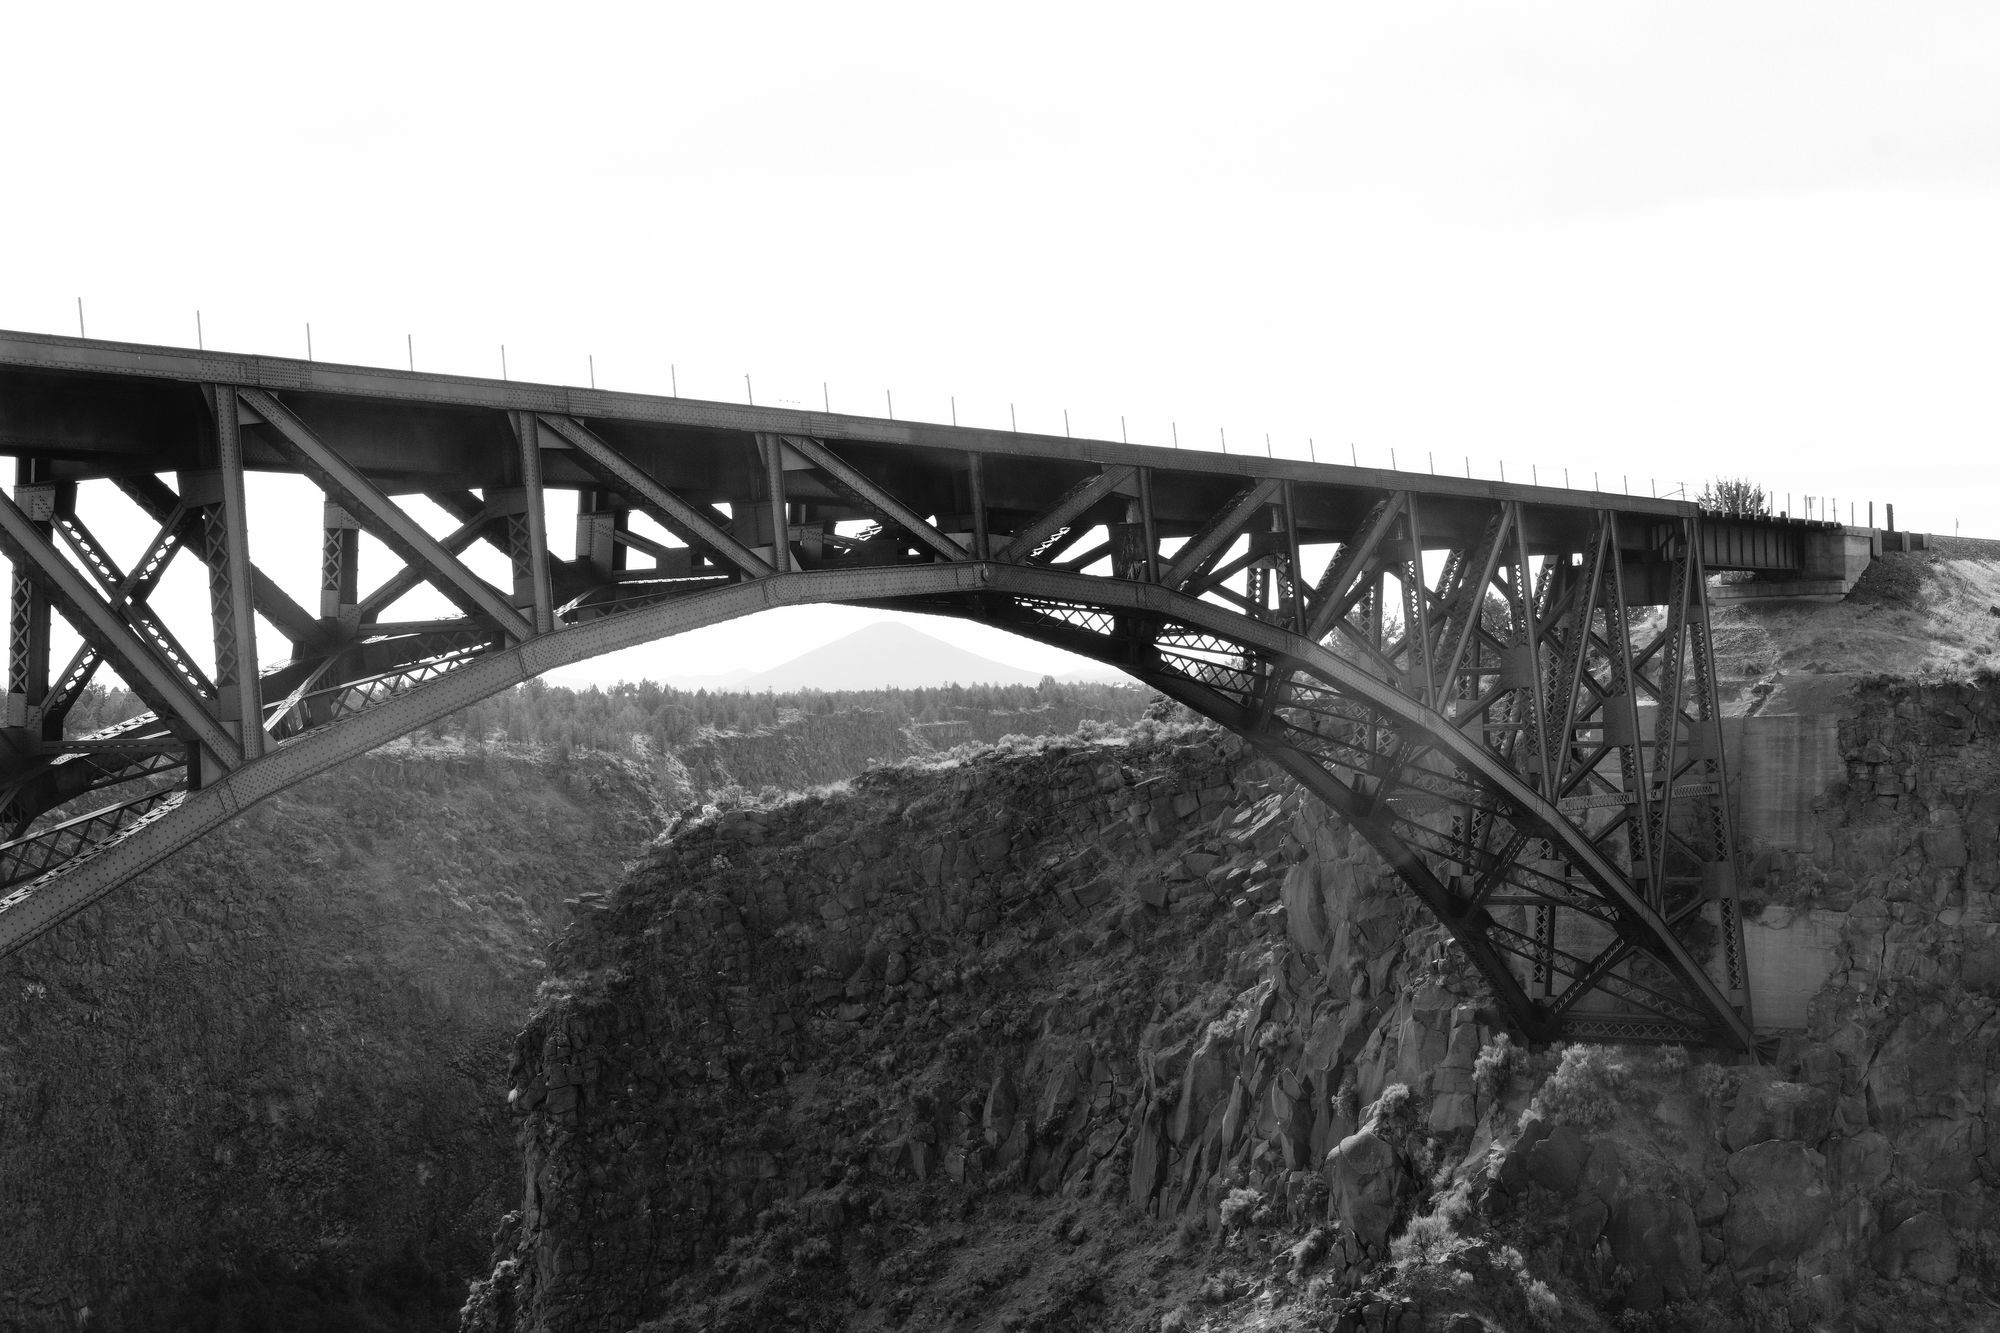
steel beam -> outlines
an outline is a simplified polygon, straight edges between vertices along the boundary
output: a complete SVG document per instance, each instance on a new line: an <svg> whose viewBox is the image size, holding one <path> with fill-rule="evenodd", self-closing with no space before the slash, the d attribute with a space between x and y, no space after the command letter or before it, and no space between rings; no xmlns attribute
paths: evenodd
<svg viewBox="0 0 2000 1333"><path fill-rule="evenodd" d="M540 419L577 453L581 464L639 504L650 517L688 544L710 550L751 577L762 577L774 572L774 567L720 527L714 520L677 496L627 459L577 421L544 414Z"/></svg>
<svg viewBox="0 0 2000 1333"><path fill-rule="evenodd" d="M236 398L228 386L217 386L214 397L219 478L222 551L210 567L216 629L218 704L222 718L238 736L243 760L254 760L262 751L263 733L248 534L248 516L243 477L243 457Z"/></svg>
<svg viewBox="0 0 2000 1333"><path fill-rule="evenodd" d="M1111 466L1077 483L1021 528L994 558L1004 564L1026 561L1100 501L1129 484L1138 472L1132 466Z"/></svg>
<svg viewBox="0 0 2000 1333"><path fill-rule="evenodd" d="M320 597L320 618L333 622L345 633L352 633L361 623L358 583L360 524L344 508L329 500L322 505L322 573Z"/></svg>
<svg viewBox="0 0 2000 1333"><path fill-rule="evenodd" d="M427 580L421 566L406 564L360 600L357 606L357 625L367 625L376 621L389 606ZM461 555L482 537L493 520L493 515L482 505L455 530L439 540L442 548L454 556Z"/></svg>
<svg viewBox="0 0 2000 1333"><path fill-rule="evenodd" d="M273 625L294 645L315 643L322 635L317 619L253 564L251 574L253 609ZM175 492L152 474L142 474L114 476L113 483L156 523L166 525L173 514L186 513L188 526L180 533L179 542L207 558L200 537L198 517L184 508Z"/></svg>
<svg viewBox="0 0 2000 1333"><path fill-rule="evenodd" d="M510 540L510 557L516 561L516 597L519 601L525 592L537 633L548 633L554 626L554 605L548 556L539 417L532 412L519 412L512 415L519 451L524 527L515 540ZM526 572L525 588L520 574ZM520 568L524 557L527 568Z"/></svg>
<svg viewBox="0 0 2000 1333"><path fill-rule="evenodd" d="M17 564L14 570L11 597L8 694L4 727L21 731L30 741L42 735L42 714L49 688L51 618L49 599L42 585ZM32 466L25 461L17 462L16 500L44 539L52 530L57 498L55 485L31 483Z"/></svg>
<svg viewBox="0 0 2000 1333"><path fill-rule="evenodd" d="M1218 511L1177 551L1159 581L1167 587L1178 589L1223 551L1239 536L1250 519L1278 494L1280 483L1277 478L1263 478L1242 489L1224 508Z"/></svg>
<svg viewBox="0 0 2000 1333"><path fill-rule="evenodd" d="M769 524L771 531L771 563L777 573L788 573L793 567L790 537L791 528L783 459L784 445L781 437L766 433L756 435L756 444L761 456L765 486L765 500L769 510Z"/></svg>
<svg viewBox="0 0 2000 1333"><path fill-rule="evenodd" d="M781 441L832 478L843 488L947 560L967 559L966 550L858 470L839 458L818 441L804 436L781 436Z"/></svg>
<svg viewBox="0 0 2000 1333"><path fill-rule="evenodd" d="M12 497L0 496L0 540L19 575L37 580L80 635L93 643L119 674L156 712L181 726L229 768L242 763L241 748L176 672L157 659L150 649L51 544Z"/></svg>
<svg viewBox="0 0 2000 1333"><path fill-rule="evenodd" d="M158 658L174 669L201 698L215 698L216 689L171 629L142 597L134 597L126 591L141 582L136 574L129 576L119 569L71 507L59 510L53 530L77 555L87 572L95 579L112 607L149 643ZM67 674L57 689L67 685Z"/></svg>
<svg viewBox="0 0 2000 1333"><path fill-rule="evenodd" d="M428 580L469 615L485 616L516 640L531 638L534 629L499 592L469 570L370 481L318 437L306 423L268 393L254 388L237 391L242 401L270 426L273 442L335 499L407 562L424 568Z"/></svg>

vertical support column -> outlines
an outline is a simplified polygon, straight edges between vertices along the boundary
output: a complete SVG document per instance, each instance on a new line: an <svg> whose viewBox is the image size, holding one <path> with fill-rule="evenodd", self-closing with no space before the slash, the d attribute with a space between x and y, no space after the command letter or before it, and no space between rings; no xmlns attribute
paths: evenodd
<svg viewBox="0 0 2000 1333"><path fill-rule="evenodd" d="M539 420L534 412L516 412L514 423L518 441L521 483L520 513L509 515L508 546L513 567L515 604L533 609L533 625L538 634L553 630L553 599L548 557Z"/></svg>
<svg viewBox="0 0 2000 1333"><path fill-rule="evenodd" d="M1146 555L1146 580L1157 584L1159 580L1159 546L1153 499L1151 467L1139 467L1137 471L1139 494L1138 500Z"/></svg>
<svg viewBox="0 0 2000 1333"><path fill-rule="evenodd" d="M1603 582L1606 639L1610 648L1611 690L1603 702L1604 740L1618 752L1623 787L1632 800L1632 815L1627 821L1629 875L1646 902L1657 910L1662 905L1661 886L1652 873L1654 863L1652 833L1655 803L1646 772L1637 698L1638 683L1631 656L1629 606L1616 513L1608 513L1606 522L1610 532L1609 577Z"/></svg>
<svg viewBox="0 0 2000 1333"><path fill-rule="evenodd" d="M599 579L612 580L625 566L625 547L617 541L617 534L626 529L628 512L617 507L611 495L603 491L586 490L580 492L576 526L575 559L590 568Z"/></svg>
<svg viewBox="0 0 2000 1333"><path fill-rule="evenodd" d="M1291 630L1303 636L1308 628L1306 590L1302 576L1300 545L1294 505L1295 501L1293 482L1287 480L1282 483L1280 497L1285 566L1284 590L1291 602Z"/></svg>
<svg viewBox="0 0 2000 1333"><path fill-rule="evenodd" d="M350 634L358 628L360 620L358 601L358 560L360 541L360 527L357 519L334 501L323 502L323 533L322 578L319 612L321 619L333 621Z"/></svg>
<svg viewBox="0 0 2000 1333"><path fill-rule="evenodd" d="M1531 585L1531 559L1523 513L1518 501L1513 501L1511 530L1516 544L1514 587L1520 619L1516 637L1525 692L1521 697L1527 756L1516 754L1515 766L1532 779L1539 793L1552 800L1555 796L1553 784L1556 767L1544 753L1550 728L1546 716L1548 697L1541 662L1542 631L1538 621L1537 588ZM1549 570L1545 562L1544 579Z"/></svg>
<svg viewBox="0 0 2000 1333"><path fill-rule="evenodd" d="M976 452L967 452L969 499L972 512L974 558L983 561L991 558L986 500L983 456Z"/></svg>
<svg viewBox="0 0 2000 1333"><path fill-rule="evenodd" d="M1688 630L1695 712L1703 731L1703 755L1714 792L1706 797L1715 859L1704 867L1704 891L1717 904L1725 975L1721 982L1730 1002L1736 1006L1746 1027L1754 1022L1749 986L1737 880L1737 863L1725 753L1715 683L1716 678L1706 596L1705 565L1700 554L1698 518L1690 538Z"/></svg>
<svg viewBox="0 0 2000 1333"><path fill-rule="evenodd" d="M1419 504L1416 492L1405 493L1402 506L1409 547L1407 560L1399 566L1404 605L1405 666L1409 680L1415 684L1419 701L1428 705L1436 702L1433 675L1430 663L1431 650L1428 588L1424 564Z"/></svg>
<svg viewBox="0 0 2000 1333"><path fill-rule="evenodd" d="M245 763L258 757L262 750L261 704L256 646L241 439L238 427L237 397L233 388L216 385L214 399L220 504L210 511L208 533L214 558L210 564L212 613L215 625L218 707L223 725L240 743Z"/></svg>
<svg viewBox="0 0 2000 1333"><path fill-rule="evenodd" d="M40 736L43 711L49 688L51 605L42 587L18 564L12 570L8 689L4 726L9 731L23 731L20 741L29 746ZM57 496L56 485L40 481L41 465L22 458L16 465L15 501L44 537L51 536Z"/></svg>
<svg viewBox="0 0 2000 1333"><path fill-rule="evenodd" d="M784 451L781 439L777 435L761 434L756 438L766 471L766 486L770 512L772 563L774 571L780 574L790 572L792 567L789 537L790 526L784 479L783 457Z"/></svg>
<svg viewBox="0 0 2000 1333"><path fill-rule="evenodd" d="M1532 909L1533 917L1534 947L1533 972L1530 990L1530 997L1538 1002L1546 1002L1553 996L1555 989L1555 951L1556 911L1549 906L1536 906Z"/></svg>

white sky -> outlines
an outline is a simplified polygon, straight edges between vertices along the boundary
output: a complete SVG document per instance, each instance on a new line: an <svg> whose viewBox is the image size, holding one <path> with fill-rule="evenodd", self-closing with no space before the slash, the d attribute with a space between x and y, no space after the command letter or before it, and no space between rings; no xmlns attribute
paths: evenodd
<svg viewBox="0 0 2000 1333"><path fill-rule="evenodd" d="M0 328L74 333L79 295L93 336L191 345L198 308L209 347L301 355L308 320L319 359L401 365L412 334L419 368L496 375L503 342L513 378L601 385L704 397L791 400L874 414L892 390L898 416L1002 424L1013 402L1022 428L1117 437L1122 413L1133 440L1263 448L1421 467L1557 479L1645 489L1744 474L1778 494L1896 503L1899 527L2000 537L1993 449L2000 423L2000 8L1982 4L1588 3L1212 6L678 5L8 6L0 10L0 123L7 125L0 230ZM821 610L769 616L601 660L569 679L701 674L779 661L880 614ZM274 508L253 535L256 557L305 601L315 588L316 517ZM947 622L919 622L990 656L1060 671L1058 654Z"/></svg>

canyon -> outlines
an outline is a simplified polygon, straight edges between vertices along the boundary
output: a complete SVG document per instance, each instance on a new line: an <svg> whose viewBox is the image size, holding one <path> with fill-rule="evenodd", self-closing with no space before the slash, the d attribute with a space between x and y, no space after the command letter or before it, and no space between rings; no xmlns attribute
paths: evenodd
<svg viewBox="0 0 2000 1333"><path fill-rule="evenodd" d="M1741 833L1746 944L1769 1048L1755 1064L1669 1047L1522 1048L1502 1026L1459 950L1355 837L1237 740L1170 708L1079 719L1055 709L950 724L928 737L830 713L601 751L435 733L397 743L269 802L0 966L9 1013L0 1044L0 1329L351 1328L553 1333L789 1328L1062 1330L2000 1328L1987 1119L2000 1033L2000 689L1993 676L1989 553L1885 557L1839 607L1731 605L1715 613ZM816 781L782 792L774 778L804 762Z"/></svg>

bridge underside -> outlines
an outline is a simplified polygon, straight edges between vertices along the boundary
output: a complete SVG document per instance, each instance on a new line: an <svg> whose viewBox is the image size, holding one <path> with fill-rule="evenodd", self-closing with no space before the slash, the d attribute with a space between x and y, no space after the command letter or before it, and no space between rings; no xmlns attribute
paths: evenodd
<svg viewBox="0 0 2000 1333"><path fill-rule="evenodd" d="M0 802L0 952L16 949L262 797L557 666L779 605L831 601L974 618L1111 663L1242 735L1352 824L1463 947L1522 1036L1754 1044L1735 888L1736 859L1707 633L1705 555L1784 551L1755 526L1717 524L1686 504L1361 469L488 381L0 333L0 449L19 460L14 497L0 497L0 542L15 570ZM323 493L318 605L302 604L259 569L250 549L246 469L295 472ZM211 599L197 654L154 602L165 570L184 549L205 568ZM110 730L74 736L66 723L86 684L106 665L141 695L149 711ZM120 494L151 540L127 570L79 514L79 491ZM575 545L567 556L550 551L547 491L576 491ZM401 571L365 593L357 577L364 536L398 556ZM439 591L458 614L398 621L394 606L419 586ZM69 622L83 646L52 671L51 613ZM511 580L489 582L466 563L480 544L503 555ZM405 504L418 493L452 517L451 531L430 531Z"/></svg>

